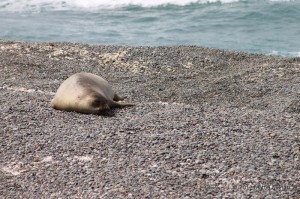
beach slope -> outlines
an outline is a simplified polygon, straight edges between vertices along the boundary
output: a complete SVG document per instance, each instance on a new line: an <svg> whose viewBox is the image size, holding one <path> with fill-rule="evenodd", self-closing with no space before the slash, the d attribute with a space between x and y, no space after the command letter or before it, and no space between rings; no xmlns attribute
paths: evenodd
<svg viewBox="0 0 300 199"><path fill-rule="evenodd" d="M182 198L300 198L300 58L281 58L204 48L193 46L163 47L138 47L104 46L64 43L39 43L17 42L0 40L0 138L1 142L0 159L0 195L5 198ZM115 109L102 115L90 115L59 111L52 109L49 104L60 84L69 76L82 71L94 73L106 79L121 96L125 96L127 101L134 102L137 106L121 109Z"/></svg>

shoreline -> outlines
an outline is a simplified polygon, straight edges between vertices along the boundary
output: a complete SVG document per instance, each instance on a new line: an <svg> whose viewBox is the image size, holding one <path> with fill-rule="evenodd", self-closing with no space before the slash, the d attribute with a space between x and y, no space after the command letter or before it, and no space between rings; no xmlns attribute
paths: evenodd
<svg viewBox="0 0 300 199"><path fill-rule="evenodd" d="M142 47L95 45L59 42L20 42L0 40L0 76L1 130L2 149L0 155L0 194L6 198L35 197L115 198L180 198L269 197L296 198L300 196L299 160L300 156L300 124L300 58L286 58L190 46L162 47ZM89 115L52 110L48 104L61 82L72 74L82 71L90 72L101 76L108 81L116 92L131 102L136 103L134 107L112 110L111 116Z"/></svg>
<svg viewBox="0 0 300 199"><path fill-rule="evenodd" d="M182 47L187 48L199 48L208 50L223 51L228 53L249 54L247 55L258 56L263 56L276 58L289 59L300 59L300 58L296 53L298 52L290 52L290 55L282 55L274 53L260 53L250 52L239 50L226 49L214 47L205 46L188 44L188 45L181 44L175 45L122 45L94 43L75 42L69 41L42 41L18 40L6 39L0 38L0 42L4 42L23 43L27 43L45 45L51 44L72 45L87 46L85 45L92 46L112 46L120 48L155 48L159 47L166 48L178 48ZM296 54L293 57L292 54Z"/></svg>

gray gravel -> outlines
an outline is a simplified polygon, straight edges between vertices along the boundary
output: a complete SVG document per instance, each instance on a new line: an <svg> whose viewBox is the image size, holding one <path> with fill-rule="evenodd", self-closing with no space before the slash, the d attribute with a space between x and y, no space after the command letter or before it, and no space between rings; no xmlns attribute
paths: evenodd
<svg viewBox="0 0 300 199"><path fill-rule="evenodd" d="M251 198L300 198L300 58L280 58L189 46L169 47L141 47L95 46L66 43L31 43L6 41L0 40L0 102L1 106L0 121L0 198ZM128 101L136 103L136 106L123 109L114 109L102 115L89 115L59 111L50 108L49 103L61 82L69 76L80 71L90 72L104 77L121 96L126 96Z"/></svg>

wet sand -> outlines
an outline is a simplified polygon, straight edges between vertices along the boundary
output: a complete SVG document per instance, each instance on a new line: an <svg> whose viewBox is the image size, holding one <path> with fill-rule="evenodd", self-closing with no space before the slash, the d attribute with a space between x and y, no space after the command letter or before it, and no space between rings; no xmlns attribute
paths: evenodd
<svg viewBox="0 0 300 199"><path fill-rule="evenodd" d="M66 43L35 43L6 41L0 40L0 102L1 106L0 127L1 148L0 153L0 196L4 198L223 198L300 198L300 58L281 58L204 48L193 46L165 47L142 47L96 46ZM123 109L115 109L103 115L90 115L59 111L53 109L48 105L58 87L68 76L81 71L90 72L101 76L109 81L118 94L125 96L127 101L134 102L136 106Z"/></svg>

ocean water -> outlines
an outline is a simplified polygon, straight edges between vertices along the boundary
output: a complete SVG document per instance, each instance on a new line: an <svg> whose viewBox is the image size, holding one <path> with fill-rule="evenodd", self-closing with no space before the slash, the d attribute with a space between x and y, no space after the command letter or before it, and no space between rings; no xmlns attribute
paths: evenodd
<svg viewBox="0 0 300 199"><path fill-rule="evenodd" d="M300 0L153 0L149 1L141 0L0 0L0 39L32 41L61 41L97 44L144 46L156 46L193 45L223 49L275 55L289 57L300 57Z"/></svg>

